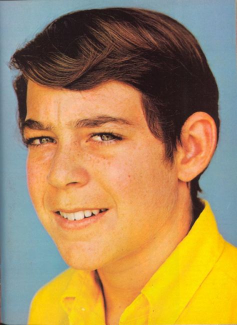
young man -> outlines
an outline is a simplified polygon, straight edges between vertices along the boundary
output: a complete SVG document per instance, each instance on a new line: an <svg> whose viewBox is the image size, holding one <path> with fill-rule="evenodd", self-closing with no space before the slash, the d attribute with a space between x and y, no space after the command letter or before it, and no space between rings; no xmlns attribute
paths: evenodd
<svg viewBox="0 0 237 325"><path fill-rule="evenodd" d="M237 250L222 239L209 205L198 198L199 178L210 162L217 144L219 127L218 108L218 89L205 57L195 38L178 22L160 13L136 9L116 8L75 12L55 20L22 49L18 50L12 58L12 66L20 70L15 86L19 104L19 124L23 139L29 150L27 167L29 192L40 220L55 242L63 258L71 268L49 283L37 293L32 303L28 324L228 324L237 322Z"/></svg>

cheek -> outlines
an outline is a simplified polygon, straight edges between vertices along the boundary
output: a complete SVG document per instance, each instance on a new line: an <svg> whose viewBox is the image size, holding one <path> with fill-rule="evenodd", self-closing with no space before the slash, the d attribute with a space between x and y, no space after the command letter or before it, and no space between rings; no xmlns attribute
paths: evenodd
<svg viewBox="0 0 237 325"><path fill-rule="evenodd" d="M98 161L97 167L95 164L93 171L97 173L95 178L99 179L99 183L102 184L106 191L112 194L115 199L125 202L131 201L131 203L135 201L137 203L141 198L144 199L144 195L149 197L158 194L158 191L162 193L166 188L163 183L167 183L169 178L167 173L170 173L161 160L162 159L154 159L154 155L148 155L145 151L141 152L131 151L132 155L121 155L107 161Z"/></svg>
<svg viewBox="0 0 237 325"><path fill-rule="evenodd" d="M41 203L42 199L42 193L44 192L45 188L47 185L47 178L48 168L47 164L43 164L38 162L37 160L33 159L29 156L28 156L26 168L27 170L27 181L29 193L34 205L35 205L40 201Z"/></svg>
<svg viewBox="0 0 237 325"><path fill-rule="evenodd" d="M129 187L133 181L136 173L134 166L134 162L130 159L126 159L123 155L119 156L108 159L98 159L91 170L91 178L97 179L100 184L106 189L110 192L113 190L116 192L119 192L119 190L123 190Z"/></svg>
<svg viewBox="0 0 237 325"><path fill-rule="evenodd" d="M113 196L121 213L127 212L142 216L146 214L150 215L154 214L154 211L158 211L161 213L166 214L167 206L172 207L176 200L176 197L178 186L176 174L176 169L163 162L163 156L159 153L150 156L149 153L140 151L139 153L133 151L133 155L128 156L123 159L113 161L106 169L106 174L109 178L107 182L108 190Z"/></svg>

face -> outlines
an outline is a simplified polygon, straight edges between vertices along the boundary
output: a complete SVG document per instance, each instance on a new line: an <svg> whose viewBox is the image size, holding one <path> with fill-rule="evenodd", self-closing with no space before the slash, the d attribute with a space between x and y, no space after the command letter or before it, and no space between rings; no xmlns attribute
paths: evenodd
<svg viewBox="0 0 237 325"><path fill-rule="evenodd" d="M139 256L144 249L153 245L162 233L172 222L177 203L178 184L176 167L165 160L164 143L152 135L148 127L143 113L141 95L137 90L120 82L110 81L90 90L82 91L75 91L47 88L29 81L27 95L27 115L24 127L24 136L28 149L28 160L27 167L29 192L40 220L56 244L62 256L70 266L80 269L98 269L116 262Z"/></svg>

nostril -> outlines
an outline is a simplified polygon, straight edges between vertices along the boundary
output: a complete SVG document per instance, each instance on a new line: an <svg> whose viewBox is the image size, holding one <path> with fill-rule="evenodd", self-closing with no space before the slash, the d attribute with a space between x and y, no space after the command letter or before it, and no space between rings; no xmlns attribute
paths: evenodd
<svg viewBox="0 0 237 325"><path fill-rule="evenodd" d="M78 182L70 182L66 185L68 186L69 185L78 184Z"/></svg>

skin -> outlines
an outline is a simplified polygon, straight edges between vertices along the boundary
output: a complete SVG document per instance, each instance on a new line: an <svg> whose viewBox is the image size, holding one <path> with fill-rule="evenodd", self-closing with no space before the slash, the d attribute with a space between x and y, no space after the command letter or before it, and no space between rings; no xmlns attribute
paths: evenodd
<svg viewBox="0 0 237 325"><path fill-rule="evenodd" d="M200 142L196 141L194 123L200 135L200 123L192 122L193 135L189 137L189 132L184 132L185 146L179 146L173 165L165 159L165 148L163 142L153 136L148 127L143 113L141 95L137 90L125 84L113 81L105 83L91 90L81 91L48 88L29 81L27 95L27 119L42 123L41 125L27 121L24 131L24 137L29 149L27 168L29 192L39 218L54 241L67 264L77 269L98 270L103 286L106 304L107 324L115 324L123 311L133 300L151 276L171 253L188 232L192 222L191 201L187 182L205 166L195 163L196 168L190 168L191 174L187 173L187 166L192 165L192 156L198 155L201 147ZM109 209L93 223L70 227L55 211L71 212L102 208ZM127 293L124 298L125 288Z"/></svg>

